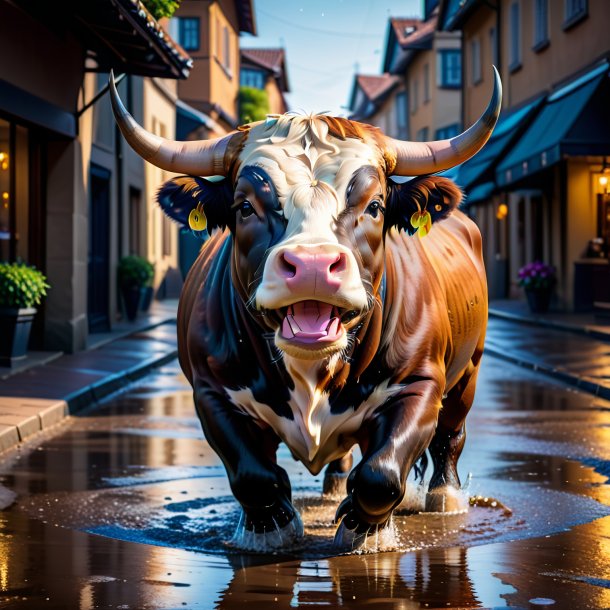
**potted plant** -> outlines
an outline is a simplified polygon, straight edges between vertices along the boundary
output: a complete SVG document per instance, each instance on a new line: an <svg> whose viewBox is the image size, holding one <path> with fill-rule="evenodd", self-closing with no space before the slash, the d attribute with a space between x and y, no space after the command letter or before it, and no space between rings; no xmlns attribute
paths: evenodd
<svg viewBox="0 0 610 610"><path fill-rule="evenodd" d="M554 267L539 261L535 261L526 265L519 270L518 275L518 284L524 288L530 309L534 313L543 313L547 311L549 307L553 289L556 281L556 271Z"/></svg>
<svg viewBox="0 0 610 610"><path fill-rule="evenodd" d="M122 258L119 262L118 271L118 280L127 319L131 321L135 320L142 297L142 292L145 287L152 282L154 274L154 268L152 264L144 258L136 255L131 255Z"/></svg>
<svg viewBox="0 0 610 610"><path fill-rule="evenodd" d="M154 271L154 264L148 263L152 266L152 271L150 279L142 289L142 296L140 304L140 311L146 312L149 310L152 303L154 291L153 285Z"/></svg>
<svg viewBox="0 0 610 610"><path fill-rule="evenodd" d="M0 262L0 338L0 366L12 366L14 361L25 357L27 349L32 322L37 310L33 307L40 304L48 289L47 279L37 268L21 263Z"/></svg>

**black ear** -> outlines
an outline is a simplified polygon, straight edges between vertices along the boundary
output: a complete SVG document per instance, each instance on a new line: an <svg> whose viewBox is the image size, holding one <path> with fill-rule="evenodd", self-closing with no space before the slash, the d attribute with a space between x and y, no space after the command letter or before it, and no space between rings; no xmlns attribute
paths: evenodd
<svg viewBox="0 0 610 610"><path fill-rule="evenodd" d="M429 231L431 224L447 217L462 202L463 194L457 185L447 178L434 176L421 176L404 183L397 183L389 182L389 193L385 224L387 229L393 226L399 230L404 230L411 236L417 231L423 236Z"/></svg>
<svg viewBox="0 0 610 610"><path fill-rule="evenodd" d="M162 185L157 194L157 200L163 211L169 217L202 238L208 233L217 228L223 229L230 224L230 208L233 198L228 179L216 180L212 181L201 177L181 176L172 179Z"/></svg>

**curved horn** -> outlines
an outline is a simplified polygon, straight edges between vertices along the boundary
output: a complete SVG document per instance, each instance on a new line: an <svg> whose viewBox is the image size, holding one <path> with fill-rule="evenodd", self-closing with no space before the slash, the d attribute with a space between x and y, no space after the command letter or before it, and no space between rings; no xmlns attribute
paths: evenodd
<svg viewBox="0 0 610 610"><path fill-rule="evenodd" d="M216 139L193 141L172 141L148 132L136 122L123 105L117 91L113 73L111 71L109 81L112 106L116 122L129 145L145 160L162 169L173 172L199 176L226 175L227 171L225 156L230 140L236 134L230 134Z"/></svg>
<svg viewBox="0 0 610 610"><path fill-rule="evenodd" d="M494 128L500 113L502 96L502 86L499 74L494 65L494 90L490 101L486 109L477 122L464 132L450 139L426 142L416 142L396 140L391 138L386 138L386 147L395 154L396 164L392 174L413 176L434 173L448 169L466 161L478 152L488 140Z"/></svg>

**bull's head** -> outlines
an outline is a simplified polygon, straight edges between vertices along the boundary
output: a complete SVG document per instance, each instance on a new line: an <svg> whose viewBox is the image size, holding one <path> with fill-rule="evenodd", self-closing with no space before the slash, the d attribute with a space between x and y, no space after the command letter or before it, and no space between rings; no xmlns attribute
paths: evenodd
<svg viewBox="0 0 610 610"><path fill-rule="evenodd" d="M457 165L472 157L487 141L496 123L501 105L501 82L494 67L494 91L487 109L472 127L452 139L430 142L405 142L386 137L378 129L349 120L327 116L274 115L216 140L173 142L149 133L137 124L121 103L111 78L112 101L116 119L126 140L144 159L164 170L191 175L174 179L162 187L158 198L165 212L174 219L197 230L230 229L234 241L233 280L236 291L254 314L275 331L276 346L292 357L312 360L323 358L344 350L354 329L375 304L384 269L384 245L387 232L393 229L426 233L431 224L447 216L461 201L461 192L450 180L431 175ZM413 180L400 184L388 179L392 176L416 176ZM225 179L211 181L201 177L220 176Z"/></svg>

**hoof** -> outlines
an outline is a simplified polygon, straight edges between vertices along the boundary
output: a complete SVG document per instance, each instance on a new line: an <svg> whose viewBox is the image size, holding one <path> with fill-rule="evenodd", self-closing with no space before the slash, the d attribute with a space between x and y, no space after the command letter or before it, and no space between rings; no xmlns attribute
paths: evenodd
<svg viewBox="0 0 610 610"><path fill-rule="evenodd" d="M294 516L285 526L281 527L276 525L268 528L263 527L261 531L251 529L246 526L246 518L243 512L234 536L231 540L230 545L245 551L257 553L263 553L289 549L294 547L300 542L303 537L303 524L299 513L295 511Z"/></svg>
<svg viewBox="0 0 610 610"><path fill-rule="evenodd" d="M399 545L396 530L391 519L383 526L373 524L369 525L362 525L351 530L344 519L340 524L336 532L333 544L334 548L340 552L360 551L361 552L377 552L388 551L397 549Z"/></svg>
<svg viewBox="0 0 610 610"><path fill-rule="evenodd" d="M435 489L427 493L425 507L426 512L455 513L464 512L468 510L469 502L468 496L461 490L448 486L443 486Z"/></svg>
<svg viewBox="0 0 610 610"><path fill-rule="evenodd" d="M348 473L329 473L324 476L323 485L323 495L333 498L336 497L344 497L347 492L347 483Z"/></svg>

